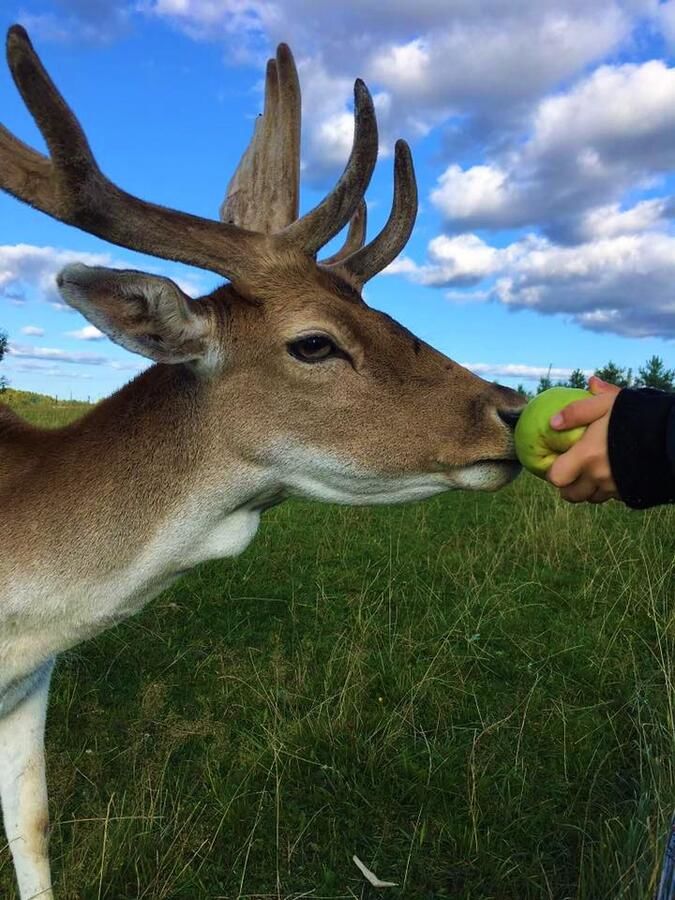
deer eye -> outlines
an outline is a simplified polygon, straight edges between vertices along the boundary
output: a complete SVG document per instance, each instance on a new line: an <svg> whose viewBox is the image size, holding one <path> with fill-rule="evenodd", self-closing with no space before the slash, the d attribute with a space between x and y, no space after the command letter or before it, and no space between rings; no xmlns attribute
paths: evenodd
<svg viewBox="0 0 675 900"><path fill-rule="evenodd" d="M332 340L326 336L317 334L304 337L288 344L288 352L297 359L304 362L311 363L320 362L334 356L342 355Z"/></svg>

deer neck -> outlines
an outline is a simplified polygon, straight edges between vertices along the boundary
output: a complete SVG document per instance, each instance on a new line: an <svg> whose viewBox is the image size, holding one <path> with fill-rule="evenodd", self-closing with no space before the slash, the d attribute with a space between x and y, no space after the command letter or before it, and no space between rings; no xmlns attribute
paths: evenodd
<svg viewBox="0 0 675 900"><path fill-rule="evenodd" d="M204 560L237 555L254 539L262 508L277 497L264 472L228 453L226 443L217 448L219 460L203 434L203 404L208 402L198 379L186 368L155 366L69 427L52 432L41 431L18 424L0 434L0 455L22 462L13 466L14 475L0 479L0 506L12 509L12 524L0 562L0 660L2 656L3 621L18 623L40 659L64 649L137 611L183 571Z"/></svg>

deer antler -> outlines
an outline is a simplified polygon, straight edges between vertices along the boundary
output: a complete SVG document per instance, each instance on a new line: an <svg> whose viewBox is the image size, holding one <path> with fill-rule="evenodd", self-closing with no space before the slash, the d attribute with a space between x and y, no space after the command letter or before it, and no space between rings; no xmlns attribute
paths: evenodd
<svg viewBox="0 0 675 900"><path fill-rule="evenodd" d="M417 189L411 153L406 141L400 140L396 142L395 153L394 178L394 196L390 215L381 232L367 245L358 249L346 258L342 256L324 261L326 265L339 265L350 273L356 282L361 286L395 259L407 243L413 228L417 212Z"/></svg>
<svg viewBox="0 0 675 900"><path fill-rule="evenodd" d="M314 254L338 233L352 218L368 186L376 162L378 149L378 136L374 105L368 89L362 80L357 79L354 88L354 105L355 125L352 151L340 179L325 199L312 210L290 225L281 233L280 238L288 245L300 246L308 252Z"/></svg>
<svg viewBox="0 0 675 900"><path fill-rule="evenodd" d="M268 65L264 114L258 119L253 138L229 184L218 222L149 203L122 191L100 171L80 124L49 77L22 26L12 26L7 35L7 57L16 85L45 139L51 157L45 157L16 138L0 124L0 187L54 218L130 249L208 269L238 281L255 274L259 257L292 248L314 255L351 220L348 237L343 249L323 263L344 266L361 284L391 261L407 240L416 214L416 191L409 150L402 142L397 145L394 202L391 215L383 231L365 248L365 205L362 201L377 159L378 139L374 106L366 85L358 79L355 84L355 126L352 150L343 173L333 190L310 212L298 219L300 136L300 89L291 50L282 43Z"/></svg>
<svg viewBox="0 0 675 900"><path fill-rule="evenodd" d="M367 226L367 209L365 201L361 200L350 222L348 232L344 244L335 254L320 261L322 266L333 266L345 260L364 245Z"/></svg>
<svg viewBox="0 0 675 900"><path fill-rule="evenodd" d="M152 204L125 193L103 175L96 162L80 125L49 77L22 26L13 26L8 32L7 47L8 62L17 86L46 141L51 157L47 158L28 147L0 125L0 186L18 198L55 218L120 245L159 257L178 260L231 277L244 275L252 266L248 259L265 241L264 237L238 228Z"/></svg>
<svg viewBox="0 0 675 900"><path fill-rule="evenodd" d="M286 44L280 44L275 58L268 61L266 75L264 113L256 119L253 137L228 185L225 199L221 205L220 216L222 221L263 233L279 232L298 218L299 202L301 105L298 75L291 52Z"/></svg>
<svg viewBox="0 0 675 900"><path fill-rule="evenodd" d="M282 245L298 247L313 255L333 237L356 215L374 168L378 149L377 125L372 99L366 85L360 79L355 82L355 131L351 154L341 177L332 192L314 209L298 220L301 109L299 82L293 56L286 44L278 46L276 58L267 63L264 112L256 121L253 137L228 186L225 199L221 207L221 220L255 230L276 233Z"/></svg>

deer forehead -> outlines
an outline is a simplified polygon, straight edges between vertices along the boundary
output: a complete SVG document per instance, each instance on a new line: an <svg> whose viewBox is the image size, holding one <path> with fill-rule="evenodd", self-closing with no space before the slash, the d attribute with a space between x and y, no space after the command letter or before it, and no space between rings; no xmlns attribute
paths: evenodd
<svg viewBox="0 0 675 900"><path fill-rule="evenodd" d="M328 289L320 282L303 282L278 297L267 288L254 295L243 296L237 291L227 291L213 297L218 306L224 334L228 337L240 330L258 332L258 338L276 344L313 331L322 332L349 345L389 352L393 361L400 360L402 354L421 363L426 359L451 364L449 360L388 315L369 307L355 291L353 296L350 289Z"/></svg>
<svg viewBox="0 0 675 900"><path fill-rule="evenodd" d="M288 250L281 259L269 260L255 279L244 282L235 281L218 289L208 298L218 306L224 334L228 337L239 329L258 332L258 338L277 344L280 338L287 340L310 330L322 331L348 344L365 348L389 348L394 359L400 360L399 354L426 357L426 361L448 360L389 316L367 306L347 272L329 271L304 254Z"/></svg>

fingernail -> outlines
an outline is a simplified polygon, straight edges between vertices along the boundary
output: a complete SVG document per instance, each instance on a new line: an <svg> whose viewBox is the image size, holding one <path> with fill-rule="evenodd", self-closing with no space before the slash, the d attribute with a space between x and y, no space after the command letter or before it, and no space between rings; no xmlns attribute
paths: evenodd
<svg viewBox="0 0 675 900"><path fill-rule="evenodd" d="M551 427L557 428L563 425L563 417L561 414L557 414L551 418L550 423Z"/></svg>

